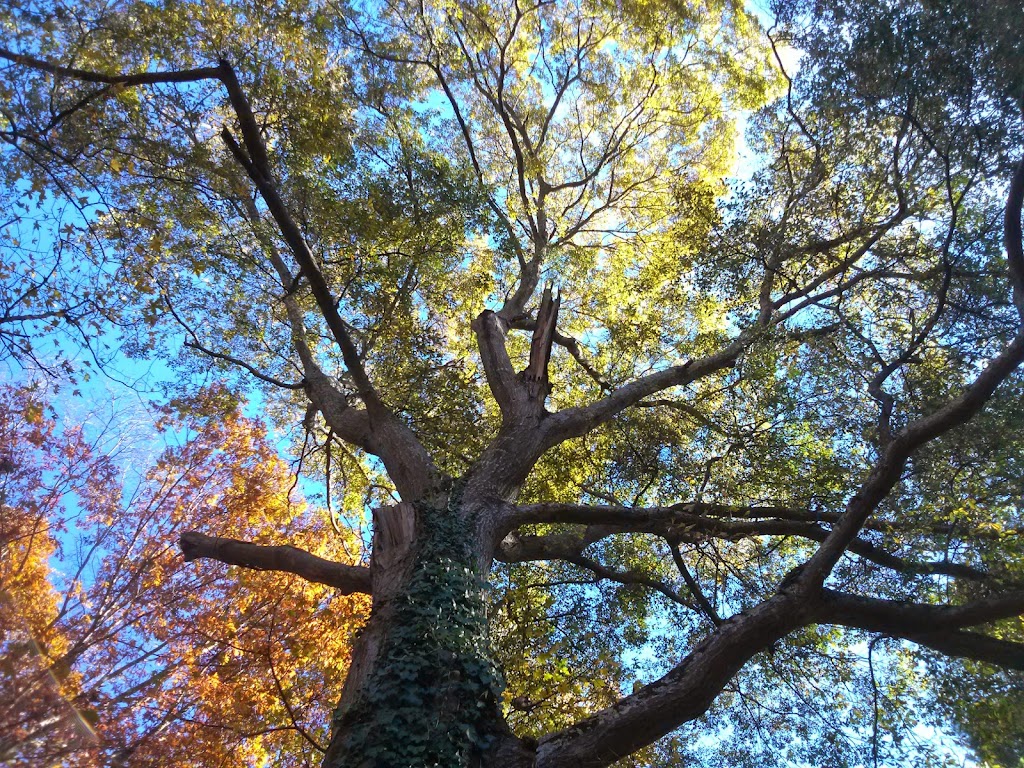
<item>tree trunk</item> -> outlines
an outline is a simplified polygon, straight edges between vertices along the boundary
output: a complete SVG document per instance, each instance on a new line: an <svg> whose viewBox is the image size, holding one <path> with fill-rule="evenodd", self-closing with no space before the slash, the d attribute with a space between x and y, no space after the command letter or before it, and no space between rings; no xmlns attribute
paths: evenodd
<svg viewBox="0 0 1024 768"><path fill-rule="evenodd" d="M324 768L398 768L531 765L533 756L507 728L500 711L501 675L494 662L488 636L488 599L485 583L479 571L479 547L474 547L474 521L466 519L457 490L439 503L404 503L374 511L373 604L370 618L355 645L350 670L334 720L331 744L323 762Z"/></svg>

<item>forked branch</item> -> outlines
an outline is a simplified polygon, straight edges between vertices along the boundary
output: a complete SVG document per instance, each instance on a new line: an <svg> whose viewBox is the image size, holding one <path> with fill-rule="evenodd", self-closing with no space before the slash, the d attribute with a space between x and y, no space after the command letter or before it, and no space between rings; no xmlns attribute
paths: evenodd
<svg viewBox="0 0 1024 768"><path fill-rule="evenodd" d="M881 502L898 482L911 455L922 446L968 421L980 412L1000 384L1024 362L1024 312L1021 312L1022 323L1015 336L999 355L990 360L973 382L957 397L931 413L910 423L892 438L868 478L850 501L845 512L814 556L808 561L800 576L800 581L812 589L821 585ZM1007 250L1010 280L1016 301L1024 284L1024 260L1021 256L1021 210L1024 199L1024 160L1016 167L1006 208L1004 236Z"/></svg>
<svg viewBox="0 0 1024 768"><path fill-rule="evenodd" d="M507 424L523 421L528 418L539 416L550 389L548 371L561 297L553 294L550 284L543 291L537 322L533 326L529 363L526 369L519 374L515 372L506 348L506 334L510 324L498 313L486 310L476 318L473 324L487 382Z"/></svg>
<svg viewBox="0 0 1024 768"><path fill-rule="evenodd" d="M1024 647L962 629L1024 613L1024 591L1016 591L959 606L921 605L843 595L822 588L822 584L843 554L850 549L870 516L900 480L908 459L916 449L976 416L1003 381L1024 361L1024 328L985 367L960 396L897 432L816 553L780 585L778 592L755 607L724 622L664 677L568 728L541 739L537 754L537 765L595 768L606 766L704 713L725 685L752 656L800 626L825 621L902 637L947 653L972 656L1015 668L1024 668ZM686 370L670 369L641 379L589 407L562 413L561 434L583 434L586 427L605 419L644 396L667 386L687 382ZM1019 310L1024 292L1024 250L1021 245L1021 209L1024 202L1024 165L1022 161L1016 168L1007 202L1004 231L1013 296Z"/></svg>

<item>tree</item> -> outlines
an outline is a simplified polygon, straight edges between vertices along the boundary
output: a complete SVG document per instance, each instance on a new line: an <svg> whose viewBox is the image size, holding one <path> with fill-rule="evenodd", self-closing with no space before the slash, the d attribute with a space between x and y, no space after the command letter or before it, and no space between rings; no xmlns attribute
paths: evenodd
<svg viewBox="0 0 1024 768"><path fill-rule="evenodd" d="M163 430L187 431L182 444L169 446L123 502L117 457L105 448L104 436L79 429L58 430L37 395L7 388L3 392L0 454L9 460L4 478L0 576L4 631L0 662L6 695L0 715L0 761L4 766L71 765L201 765L258 762L264 765L315 765L321 752L327 714L322 688L343 680L351 635L366 608L362 596L344 597L331 588L333 573L356 566L340 564L355 539L325 537L326 518L289 499L290 473L269 444L261 425L238 414L236 401L222 389L203 392L163 412ZM321 566L306 582L281 573L254 574L213 567L198 571L181 560L174 542L183 529L198 541L214 525L219 532L258 540L270 528L296 531L295 542L331 560L304 553L304 561Z"/></svg>
<svg viewBox="0 0 1024 768"><path fill-rule="evenodd" d="M66 703L64 697L78 691L79 678L60 673L51 677L46 658L59 658L68 651L68 640L50 620L58 611L59 595L49 580L49 560L56 547L50 528L62 496L73 481L74 473L61 473L61 480L50 485L44 481L44 472L52 470L62 451L55 450L42 461L24 461L24 457L39 453L56 443L52 424L45 419L39 402L22 392L5 388L0 405L2 431L0 435L0 552L0 614L3 618L0 640L0 674L6 695L0 714L0 758L4 765L27 765L43 756L53 759L72 755L92 745L93 732ZM72 435L68 448L79 449ZM80 455L83 465L90 464L88 455Z"/></svg>
<svg viewBox="0 0 1024 768"><path fill-rule="evenodd" d="M20 97L4 114L9 163L31 187L82 176L101 189L106 208L90 232L123 257L116 278L131 297L118 316L142 318L129 349L135 355L193 353L180 366L258 381L274 417L305 430L299 453L308 471L340 487L339 513L356 518L373 507L371 565L342 569L333 585L373 596L333 718L325 766L604 766L631 755L648 763L694 759L731 726L762 741L731 760L854 763L901 754L908 721L936 705L909 696L905 679L926 658L938 682L1013 691L1006 678L1023 668L1018 429L1024 337L1021 99L1002 12L957 2L900 3L778 4L779 26L766 33L738 2L506 4L132 3L9 11L8 91ZM184 556L310 576L313 562L299 552L233 540L183 533ZM988 715L953 700L947 708L982 754L1006 761ZM748 114L749 180L727 181L736 149L730 121ZM804 52L798 74L782 70L786 42ZM679 730L703 717L704 740Z"/></svg>

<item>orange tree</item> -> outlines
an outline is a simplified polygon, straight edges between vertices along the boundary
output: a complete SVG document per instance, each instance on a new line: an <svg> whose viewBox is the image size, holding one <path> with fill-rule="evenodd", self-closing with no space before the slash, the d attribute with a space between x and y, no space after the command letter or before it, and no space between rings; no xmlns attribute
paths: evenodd
<svg viewBox="0 0 1024 768"><path fill-rule="evenodd" d="M943 762L930 744L913 742L922 717L955 724L985 760L1015 760L1022 739L1014 676L1021 669L1020 420L1024 324L1020 40L1009 34L1012 3L778 1L770 30L737 2L420 2L47 2L5 9L3 134L9 195L76 200L86 212L57 241L71 243L102 269L98 316L122 323L128 354L169 358L186 374L246 379L279 425L298 426L302 470L328 481L334 512L354 520L373 508L370 565L329 564L302 548L301 525L262 540L235 511L179 538L184 557L297 575L372 595L372 609L333 709L325 766L604 766L616 762L737 764ZM27 267L4 273L21 313L55 297ZM82 327L73 309L0 327L46 338L45 322ZM219 621L229 630L249 596L231 595ZM956 690L994 691L990 706L973 706ZM167 613L168 632L193 617Z"/></svg>
<svg viewBox="0 0 1024 768"><path fill-rule="evenodd" d="M166 450L122 501L122 478L114 459L85 439L81 430L57 430L35 396L9 388L4 391L2 448L5 464L0 575L4 634L0 662L6 692L0 723L3 765L34 766L58 761L63 765L312 765L325 738L325 692L344 679L351 633L359 626L365 606L361 598L343 598L332 587L329 567L308 583L283 574L188 566L177 553L177 536L187 528L195 538L211 528L255 540L276 535L290 536L310 550L342 561L355 539L327 535L325 519L288 498L292 480L258 423L238 415L236 402L221 392L207 392L175 405L183 411L165 413L161 429L175 429L184 442Z"/></svg>

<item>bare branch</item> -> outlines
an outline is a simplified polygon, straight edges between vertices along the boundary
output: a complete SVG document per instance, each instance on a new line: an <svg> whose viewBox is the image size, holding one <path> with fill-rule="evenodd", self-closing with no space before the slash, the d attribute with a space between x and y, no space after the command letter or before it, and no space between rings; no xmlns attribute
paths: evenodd
<svg viewBox="0 0 1024 768"><path fill-rule="evenodd" d="M515 536L506 538L496 554L504 562L525 562L543 560L560 560L591 571L601 580L609 580L625 585L641 586L657 591L672 601L695 611L698 607L682 597L663 582L634 570L622 571L611 568L583 554L584 550L591 544L617 532L611 529L588 529L582 535L564 534L555 534L543 536Z"/></svg>
<svg viewBox="0 0 1024 768"><path fill-rule="evenodd" d="M220 68L209 67L169 72L149 72L127 75L121 74L109 75L73 68L60 66L34 57L0 48L0 58L44 72L85 82L102 83L113 85L131 86L196 82L211 79L220 79Z"/></svg>
<svg viewBox="0 0 1024 768"><path fill-rule="evenodd" d="M647 397L671 388L688 384L719 371L733 366L746 349L763 337L771 321L771 309L762 310L756 322L741 332L733 341L715 353L652 373L620 387L601 399L586 406L569 408L552 415L545 423L545 444L550 447L572 438L581 436L610 420L627 408L638 404Z"/></svg>
<svg viewBox="0 0 1024 768"><path fill-rule="evenodd" d="M815 515L803 509L777 506L731 505L706 502L686 502L672 505L653 507L630 507L622 505L590 505L559 503L541 503L514 507L512 514L506 521L505 533L521 525L552 523L571 523L589 525L613 525L627 527L684 520L691 522L702 519L701 515L708 517L766 518L805 521L818 519Z"/></svg>
<svg viewBox="0 0 1024 768"><path fill-rule="evenodd" d="M707 598L697 582L688 569L676 542L670 542L669 546L678 571L703 612L716 627L720 626L723 622L714 607Z"/></svg>
<svg viewBox="0 0 1024 768"><path fill-rule="evenodd" d="M691 360L683 364L650 374L620 387L605 397L587 406L566 409L553 415L547 422L546 435L549 444L553 446L565 440L581 436L608 421L622 411L650 395L672 387L687 384L699 377L699 369L691 370L694 366ZM735 355L723 360L714 369L727 367L735 361Z"/></svg>
<svg viewBox="0 0 1024 768"><path fill-rule="evenodd" d="M248 363L225 353L220 353L208 348L201 343L198 336L195 332L176 311L169 296L165 294L164 299L169 311L180 327L192 338L183 342L186 348L194 349L212 358L224 361L242 368L258 379L283 389L298 390L306 387L306 382L302 381L294 384L281 381L260 371Z"/></svg>
<svg viewBox="0 0 1024 768"><path fill-rule="evenodd" d="M696 610L695 606L662 582L634 571L619 571L608 567L590 558L580 555L564 557L566 561L592 572L601 580L613 581L628 586L641 586L656 591L671 600L692 610Z"/></svg>
<svg viewBox="0 0 1024 768"><path fill-rule="evenodd" d="M505 532L522 525L541 523L562 523L586 525L583 539L589 543L616 533L644 533L661 536L672 542L699 542L708 536L731 541L764 536L798 537L823 543L831 533L818 523L819 516L803 510L780 507L741 506L699 502L691 502L663 507L641 508L560 504L541 504L519 507L506 522ZM856 538L848 547L849 552L875 564L907 575L941 575L981 582L995 580L991 574L965 564L946 562L920 562L901 558L864 539ZM541 537L519 537L516 541L518 559L566 558L559 554L562 544L542 545L540 539L561 539L571 534Z"/></svg>
<svg viewBox="0 0 1024 768"><path fill-rule="evenodd" d="M197 341L186 341L183 346L196 350L209 357L223 361L242 368L256 378L277 387L290 390L297 390L304 389L308 384L304 381L292 383L285 382L263 373L251 365L240 359L224 353L220 353L206 347Z"/></svg>
<svg viewBox="0 0 1024 768"><path fill-rule="evenodd" d="M348 565L324 559L292 546L264 546L229 538L209 536L193 531L182 533L178 543L187 562L202 558L261 571L278 571L294 574L308 581L334 587L344 594L359 593L370 593L371 585L370 568Z"/></svg>
<svg viewBox="0 0 1024 768"><path fill-rule="evenodd" d="M24 323L48 319L61 318L65 318L68 314L66 309L43 311L35 313L19 314L9 314L0 315L0 325L11 323Z"/></svg>

